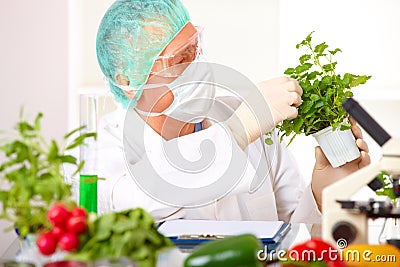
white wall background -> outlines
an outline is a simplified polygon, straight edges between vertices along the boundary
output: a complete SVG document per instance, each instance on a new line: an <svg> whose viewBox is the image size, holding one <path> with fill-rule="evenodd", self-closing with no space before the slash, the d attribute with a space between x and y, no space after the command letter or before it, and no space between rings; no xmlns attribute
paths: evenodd
<svg viewBox="0 0 400 267"><path fill-rule="evenodd" d="M245 2L241 1L219 0L220 1L206 0L182 0L189 11L193 24L204 26L205 42L205 56L211 61L229 66L241 72L255 82L278 75L278 55L279 21L278 14L279 0L250 0Z"/></svg>
<svg viewBox="0 0 400 267"><path fill-rule="evenodd" d="M189 10L194 23L205 27L207 57L212 61L228 65L242 72L255 82L282 74L285 68L292 65L297 59L295 44L303 38L312 30L316 30L315 38L342 49L338 67L345 71L373 75L372 79L355 93L357 97L389 132L400 136L398 120L400 97L398 80L400 52L400 32L398 32L400 4L397 0L324 0L254 0L242 1L182 0ZM0 63L0 129L10 129L18 117L19 108L24 104L26 112L32 116L39 110L45 113L44 128L48 136L59 138L69 128L77 126L77 93L84 89L104 90L101 71L97 65L95 50L95 38L99 21L112 0L39 0L33 1L21 0L0 1L0 28L2 59ZM304 176L309 179L313 162L313 149L315 144L311 137L299 137L290 148L297 157ZM0 256L6 249L13 235L0 233ZM379 149L370 141L375 160L379 159ZM4 226L4 222L0 221L0 231Z"/></svg>
<svg viewBox="0 0 400 267"><path fill-rule="evenodd" d="M0 1L0 32L1 36L0 49L2 55L0 62L0 78L1 82L0 89L1 94L0 101L0 121L1 129L10 129L18 119L20 107L24 107L27 115L33 119L38 111L44 112L45 116L43 121L48 137L60 137L67 128L67 109L68 103L67 99L68 91L68 40L67 31L68 27L67 14L67 1L55 1L47 0L29 1L17 0L15 1Z"/></svg>
<svg viewBox="0 0 400 267"><path fill-rule="evenodd" d="M0 130L10 130L19 117L19 110L23 105L27 118L33 119L38 111L44 112L43 127L47 138L59 138L66 132L68 125L68 39L67 33L68 25L67 15L68 5L68 0L39 0L31 1L17 0L7 1L1 0L0 5L0 49L1 53L0 68ZM13 232L3 233L6 222L0 221L0 256L3 254L9 243L15 236ZM1 163L4 158L0 158Z"/></svg>

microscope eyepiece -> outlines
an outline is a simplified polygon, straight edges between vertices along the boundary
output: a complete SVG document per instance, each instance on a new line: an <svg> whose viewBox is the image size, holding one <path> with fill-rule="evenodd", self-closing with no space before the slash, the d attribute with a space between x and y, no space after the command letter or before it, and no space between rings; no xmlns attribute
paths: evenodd
<svg viewBox="0 0 400 267"><path fill-rule="evenodd" d="M352 98L348 98L343 102L342 106L345 111L358 122L371 137L381 146L382 146L392 137L366 112L357 101Z"/></svg>

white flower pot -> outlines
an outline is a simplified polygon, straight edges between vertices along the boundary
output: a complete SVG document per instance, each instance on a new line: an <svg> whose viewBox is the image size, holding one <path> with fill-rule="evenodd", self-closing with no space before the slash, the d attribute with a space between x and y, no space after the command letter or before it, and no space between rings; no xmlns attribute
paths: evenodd
<svg viewBox="0 0 400 267"><path fill-rule="evenodd" d="M318 132L313 134L313 136L316 140L320 146L325 155L331 164L335 168L343 165L346 163L358 158L360 156L360 152L355 142L355 139L351 131L352 130L348 130L340 131L340 126L334 131L332 131L332 127L328 127Z"/></svg>

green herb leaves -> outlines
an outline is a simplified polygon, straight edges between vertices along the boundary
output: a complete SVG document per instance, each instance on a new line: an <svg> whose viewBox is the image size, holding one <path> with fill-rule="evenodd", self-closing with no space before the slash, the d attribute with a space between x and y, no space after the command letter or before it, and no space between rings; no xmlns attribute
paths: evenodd
<svg viewBox="0 0 400 267"><path fill-rule="evenodd" d="M383 184L382 188L378 189L376 192L377 195L383 195L388 197L392 200L396 200L398 198L397 197L394 192L393 185L393 179L389 173L385 171L381 171L377 176L376 178Z"/></svg>
<svg viewBox="0 0 400 267"><path fill-rule="evenodd" d="M299 83L303 90L302 98L303 102L298 109L298 115L295 119L283 121L277 128L281 139L286 136L291 138L290 143L296 135L301 134L309 135L325 128L331 126L335 129L349 117L342 108L342 102L346 99L353 96L351 89L366 82L372 76L360 75L356 75L348 73L341 75L336 73L335 70L337 63L333 58L336 53L341 52L339 48L330 50L328 45L324 42L313 46L312 41L312 37L313 31L302 41L296 45L297 50L301 48L307 51L299 57L299 66L286 69L285 74L299 81ZM341 126L341 130L350 128L351 126L347 124Z"/></svg>
<svg viewBox="0 0 400 267"><path fill-rule="evenodd" d="M76 252L68 256L70 258L83 261L94 261L102 259L115 260L126 258L139 263L139 266L155 266L157 254L161 248L172 246L168 238L159 233L152 217L144 210L140 208L129 210L119 212L107 213L95 219L89 219L87 232L83 238L82 247Z"/></svg>
<svg viewBox="0 0 400 267"><path fill-rule="evenodd" d="M75 157L64 153L74 147L81 145L85 138L96 137L96 133L88 133L73 140L69 147L64 149L53 139L48 144L42 134L41 121L43 114L39 113L32 124L23 119L21 113L21 119L15 126L16 131L10 138L4 137L0 139L0 151L6 156L6 160L0 164L0 184L1 182L0 198L3 208L0 218L14 222L11 228L18 228L21 238L30 233L34 233L41 229L45 230L50 227L46 217L46 213L51 203L58 202L69 201L71 194L70 186L65 183L62 170L63 164L71 164L76 166L76 173L83 167L83 162L79 163ZM64 139L65 143L72 134L69 133ZM71 132L76 133L80 128Z"/></svg>

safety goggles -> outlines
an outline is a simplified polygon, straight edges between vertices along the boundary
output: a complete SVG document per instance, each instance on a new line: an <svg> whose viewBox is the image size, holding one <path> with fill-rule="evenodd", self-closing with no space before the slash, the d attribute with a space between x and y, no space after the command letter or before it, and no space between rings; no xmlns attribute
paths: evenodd
<svg viewBox="0 0 400 267"><path fill-rule="evenodd" d="M203 28L196 26L196 33L191 37L183 44L178 47L173 51L171 51L167 54L162 55L157 58L154 63L151 72L152 75L156 75L164 77L177 77L181 75L188 64L194 61L202 52L202 36Z"/></svg>

